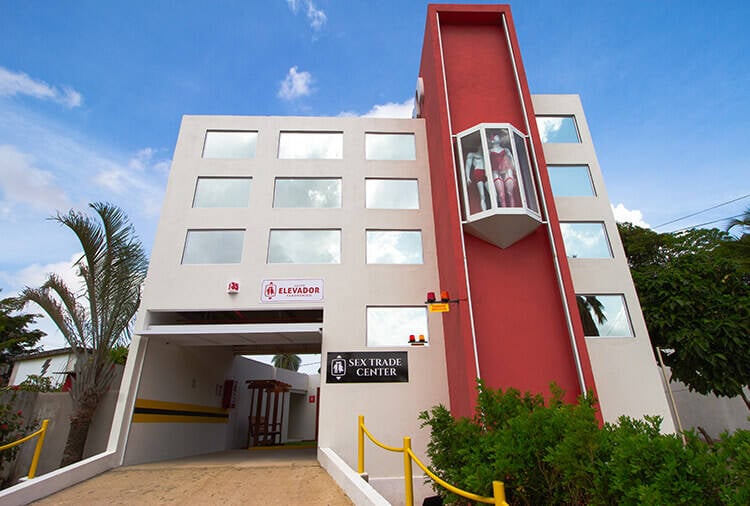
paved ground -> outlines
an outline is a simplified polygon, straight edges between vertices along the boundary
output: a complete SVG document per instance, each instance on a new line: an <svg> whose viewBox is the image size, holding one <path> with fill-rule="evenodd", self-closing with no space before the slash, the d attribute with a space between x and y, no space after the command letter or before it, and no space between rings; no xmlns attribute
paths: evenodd
<svg viewBox="0 0 750 506"><path fill-rule="evenodd" d="M315 447L305 449L239 450L170 461L118 468L55 494L32 504L37 505L131 505L135 504L160 505L182 504L189 505L279 505L344 506L353 504L317 463Z"/></svg>

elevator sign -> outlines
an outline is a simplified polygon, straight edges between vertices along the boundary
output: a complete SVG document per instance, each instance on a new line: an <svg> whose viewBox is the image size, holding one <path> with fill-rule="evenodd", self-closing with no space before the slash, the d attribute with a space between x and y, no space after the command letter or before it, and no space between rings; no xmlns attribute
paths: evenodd
<svg viewBox="0 0 750 506"><path fill-rule="evenodd" d="M267 279L262 281L261 290L261 302L266 303L289 302L300 302L323 301L323 279Z"/></svg>
<svg viewBox="0 0 750 506"><path fill-rule="evenodd" d="M408 365L407 352L328 352L327 357L327 366L326 383L371 383L408 382Z"/></svg>

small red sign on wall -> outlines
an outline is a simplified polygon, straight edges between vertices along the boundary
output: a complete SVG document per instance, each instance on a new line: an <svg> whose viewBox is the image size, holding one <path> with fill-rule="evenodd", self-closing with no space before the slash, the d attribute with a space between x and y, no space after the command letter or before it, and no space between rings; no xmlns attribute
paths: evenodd
<svg viewBox="0 0 750 506"><path fill-rule="evenodd" d="M308 401L309 399L309 403L315 403L316 396L314 395L310 395Z"/></svg>

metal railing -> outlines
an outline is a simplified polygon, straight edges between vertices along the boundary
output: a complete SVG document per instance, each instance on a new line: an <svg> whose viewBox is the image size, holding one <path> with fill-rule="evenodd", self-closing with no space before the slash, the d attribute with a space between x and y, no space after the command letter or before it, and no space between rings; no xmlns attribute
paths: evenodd
<svg viewBox="0 0 750 506"><path fill-rule="evenodd" d="M360 415L358 419L358 467L357 472L362 476L365 472L364 453L365 443L365 435L376 445L388 451L402 453L404 454L405 506L414 506L413 491L412 460L435 482L449 491L462 497L478 502L500 506L509 506L505 499L504 484L500 481L493 481L493 497L485 497L462 490L444 481L428 469L411 450L411 437L403 437L403 447L399 448L387 445L377 440L364 425L364 416Z"/></svg>
<svg viewBox="0 0 750 506"><path fill-rule="evenodd" d="M36 446L32 460L27 477L29 479L33 479L35 476L39 460L49 422L49 419L44 419L39 430L14 442L1 446L0 447L0 451L6 450L22 444L38 436L39 438L37 441Z"/></svg>

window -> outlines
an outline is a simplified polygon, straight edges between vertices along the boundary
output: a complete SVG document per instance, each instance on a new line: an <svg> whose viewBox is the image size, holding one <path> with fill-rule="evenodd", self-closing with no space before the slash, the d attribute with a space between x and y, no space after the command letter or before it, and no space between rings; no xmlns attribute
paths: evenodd
<svg viewBox="0 0 750 506"><path fill-rule="evenodd" d="M593 185L591 179L589 167L586 165L573 165L569 166L563 165L548 165L548 172L553 193L556 197L579 196L595 196Z"/></svg>
<svg viewBox="0 0 750 506"><path fill-rule="evenodd" d="M368 230L366 233L366 259L368 264L423 264L421 231L375 230Z"/></svg>
<svg viewBox="0 0 750 506"><path fill-rule="evenodd" d="M577 303L586 337L634 337L623 294L617 295L576 295Z"/></svg>
<svg viewBox="0 0 750 506"><path fill-rule="evenodd" d="M566 253L569 258L611 258L612 254L605 228L603 223L571 222L563 222L560 224Z"/></svg>
<svg viewBox="0 0 750 506"><path fill-rule="evenodd" d="M206 134L202 158L236 159L249 158L255 158L257 138L258 133L253 131L207 131Z"/></svg>
<svg viewBox="0 0 750 506"><path fill-rule="evenodd" d="M367 307L367 347L381 347L408 346L409 335L423 335L429 343L427 320L427 309L423 306L420 307Z"/></svg>
<svg viewBox="0 0 750 506"><path fill-rule="evenodd" d="M366 187L366 207L372 209L419 209L418 188L418 184L416 179L366 179L365 183Z"/></svg>
<svg viewBox="0 0 750 506"><path fill-rule="evenodd" d="M384 133L365 133L366 160L416 160L415 137L413 133L398 134Z"/></svg>
<svg viewBox="0 0 750 506"><path fill-rule="evenodd" d="M341 250L341 230L326 230L306 229L304 230L271 230L269 238L268 263L330 264L340 264Z"/></svg>
<svg viewBox="0 0 750 506"><path fill-rule="evenodd" d="M281 159L341 159L343 156L343 133L339 132L280 132L278 157Z"/></svg>
<svg viewBox="0 0 750 506"><path fill-rule="evenodd" d="M182 264L223 264L240 263L243 246L244 230L188 230L182 260Z"/></svg>
<svg viewBox="0 0 750 506"><path fill-rule="evenodd" d="M240 208L248 206L251 186L251 178L232 178L198 177L193 203L193 208Z"/></svg>
<svg viewBox="0 0 750 506"><path fill-rule="evenodd" d="M538 116L536 119L541 139L543 143L581 143L575 120L573 116Z"/></svg>
<svg viewBox="0 0 750 506"><path fill-rule="evenodd" d="M342 203L341 191L342 183L340 178L331 179L313 178L302 179L282 178L276 178L275 185L273 206L277 208L340 208Z"/></svg>

